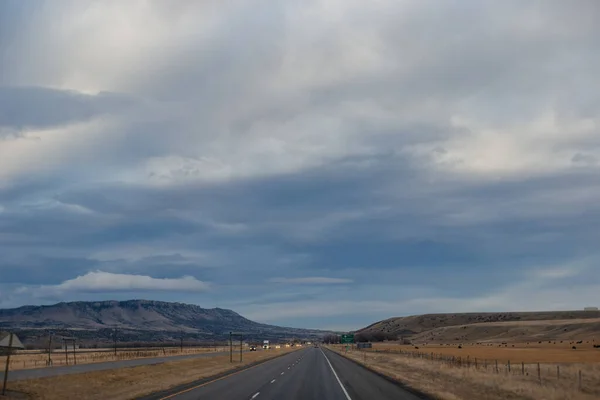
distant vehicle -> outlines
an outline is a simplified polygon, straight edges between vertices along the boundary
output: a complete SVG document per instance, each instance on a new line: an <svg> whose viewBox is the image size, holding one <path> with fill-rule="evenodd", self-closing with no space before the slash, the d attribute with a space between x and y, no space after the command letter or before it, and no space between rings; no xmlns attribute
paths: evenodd
<svg viewBox="0 0 600 400"><path fill-rule="evenodd" d="M269 340L264 340L263 343L263 349L270 349L270 344Z"/></svg>
<svg viewBox="0 0 600 400"><path fill-rule="evenodd" d="M250 351L257 351L256 346L252 345L251 347L250 345Z"/></svg>

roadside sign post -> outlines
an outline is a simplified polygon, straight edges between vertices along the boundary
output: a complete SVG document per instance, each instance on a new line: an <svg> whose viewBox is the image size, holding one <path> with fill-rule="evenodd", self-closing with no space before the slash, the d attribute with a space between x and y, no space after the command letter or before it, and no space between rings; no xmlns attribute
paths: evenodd
<svg viewBox="0 0 600 400"><path fill-rule="evenodd" d="M8 378L9 369L10 365L10 358L13 347L15 349L24 349L24 346L16 335L10 332L8 335L0 340L0 348L4 348L7 349L7 355L5 368L3 382L2 393L3 397L6 393L6 390Z"/></svg>
<svg viewBox="0 0 600 400"><path fill-rule="evenodd" d="M7 352L7 356L5 369L2 393L3 397L6 393L6 389L8 376L10 360L11 350L13 339L13 335L11 332L9 335L9 340Z"/></svg>
<svg viewBox="0 0 600 400"><path fill-rule="evenodd" d="M239 337L240 341L240 363L242 362L243 346L243 333L235 333L230 331L229 334L230 355L230 363L233 363L233 336Z"/></svg>

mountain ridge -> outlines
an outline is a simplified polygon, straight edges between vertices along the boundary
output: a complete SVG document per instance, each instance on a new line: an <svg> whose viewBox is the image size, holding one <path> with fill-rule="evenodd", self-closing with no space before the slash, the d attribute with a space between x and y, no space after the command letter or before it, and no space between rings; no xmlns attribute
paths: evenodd
<svg viewBox="0 0 600 400"><path fill-rule="evenodd" d="M50 305L29 305L8 309L0 309L0 329L18 330L28 337L39 336L40 331L48 331L53 330L70 331L72 335L93 338L94 332L98 333L96 337L106 338L115 327L131 340L170 340L184 335L189 338L200 340L205 339L224 338L229 331L240 331L251 337L277 338L290 337L318 337L328 332L314 329L305 329L275 326L251 321L232 310L220 308L206 308L192 304L139 299L121 301L115 300L62 302Z"/></svg>
<svg viewBox="0 0 600 400"><path fill-rule="evenodd" d="M394 317L376 322L356 331L357 334L369 337L375 335L382 337L391 337L395 336L399 339L408 339L414 342L486 341L513 340L542 340L578 338L592 338L600 335L600 311L592 311L575 310L571 311L501 312L426 314L401 317Z"/></svg>

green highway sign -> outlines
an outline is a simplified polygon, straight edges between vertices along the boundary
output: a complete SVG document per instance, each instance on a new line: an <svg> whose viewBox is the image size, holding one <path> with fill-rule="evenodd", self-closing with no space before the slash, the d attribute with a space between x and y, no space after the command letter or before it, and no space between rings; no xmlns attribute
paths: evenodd
<svg viewBox="0 0 600 400"><path fill-rule="evenodd" d="M341 335L341 343L345 344L350 343L354 343L354 335L352 334L343 334L345 335Z"/></svg>

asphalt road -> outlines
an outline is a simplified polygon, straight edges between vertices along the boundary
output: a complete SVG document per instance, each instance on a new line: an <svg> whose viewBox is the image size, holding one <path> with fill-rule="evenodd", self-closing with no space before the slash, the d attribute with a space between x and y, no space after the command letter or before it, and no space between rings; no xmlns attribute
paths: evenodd
<svg viewBox="0 0 600 400"><path fill-rule="evenodd" d="M12 381L39 378L70 374L75 374L85 372L96 371L156 364L167 362L189 359L211 357L221 355L229 354L229 352L210 352L187 355L145 358L96 363L82 364L66 366L48 367L40 368L9 371L8 381ZM0 372L0 382L4 376L4 366Z"/></svg>
<svg viewBox="0 0 600 400"><path fill-rule="evenodd" d="M396 384L329 350L312 347L297 351L219 379L170 394L148 396L146 400L196 400L200 399L257 400L271 400L276 399L301 400L415 400L424 398L411 393Z"/></svg>

